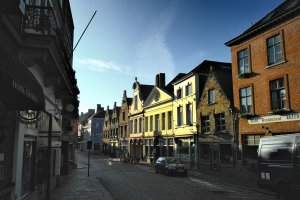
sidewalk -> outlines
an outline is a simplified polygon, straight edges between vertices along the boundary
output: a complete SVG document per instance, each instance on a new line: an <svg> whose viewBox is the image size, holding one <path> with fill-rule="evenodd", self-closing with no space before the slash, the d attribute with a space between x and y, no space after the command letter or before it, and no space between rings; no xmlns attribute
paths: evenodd
<svg viewBox="0 0 300 200"><path fill-rule="evenodd" d="M104 200L112 200L112 198L105 188L103 186L97 179L97 177L93 176L87 176L87 166L79 161L77 163L77 168L72 170L69 175L65 176L61 184L53 190L51 192L50 196L50 200L77 200L88 199L95 200L93 199ZM90 172L94 174L96 173L93 168L90 168Z"/></svg>

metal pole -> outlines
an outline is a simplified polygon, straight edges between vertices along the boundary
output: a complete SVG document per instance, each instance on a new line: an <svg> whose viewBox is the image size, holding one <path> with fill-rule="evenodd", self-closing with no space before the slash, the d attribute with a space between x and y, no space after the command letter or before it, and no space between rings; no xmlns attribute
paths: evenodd
<svg viewBox="0 0 300 200"><path fill-rule="evenodd" d="M52 135L52 115L49 113L47 113L49 117L49 121L48 138L48 147L47 152L48 150L47 154L48 152L47 161L47 199L50 199L50 184L51 168L50 169L51 161L51 151Z"/></svg>
<svg viewBox="0 0 300 200"><path fill-rule="evenodd" d="M88 175L89 177L89 173L90 163L90 148L88 151Z"/></svg>
<svg viewBox="0 0 300 200"><path fill-rule="evenodd" d="M80 41L87 29L94 17L97 12L97 10L96 10L90 20L85 29L81 35L73 50L72 52L74 52L76 48Z"/></svg>

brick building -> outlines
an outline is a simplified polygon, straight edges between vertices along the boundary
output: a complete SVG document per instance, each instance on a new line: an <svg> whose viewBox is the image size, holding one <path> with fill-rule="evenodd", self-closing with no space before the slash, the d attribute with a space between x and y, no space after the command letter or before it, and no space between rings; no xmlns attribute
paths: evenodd
<svg viewBox="0 0 300 200"><path fill-rule="evenodd" d="M299 45L300 41L300 1L296 0L287 0L280 5L243 33L237 37L227 42L226 45L231 47L232 63L232 70L234 101L234 105L239 112L239 143L243 153L243 160L247 163L255 163L257 156L257 149L260 137L281 134L295 133L300 131L300 89L299 85L300 75L299 71L300 63L300 49Z"/></svg>
<svg viewBox="0 0 300 200"><path fill-rule="evenodd" d="M209 168L218 170L222 166L233 166L235 158L235 150L234 139L235 135L233 130L232 115L233 99L232 90L231 65L227 62L222 65L215 64L210 66L210 72L207 77L206 82L197 107L197 122L200 126L200 136L198 140L199 152L199 163L208 165Z"/></svg>

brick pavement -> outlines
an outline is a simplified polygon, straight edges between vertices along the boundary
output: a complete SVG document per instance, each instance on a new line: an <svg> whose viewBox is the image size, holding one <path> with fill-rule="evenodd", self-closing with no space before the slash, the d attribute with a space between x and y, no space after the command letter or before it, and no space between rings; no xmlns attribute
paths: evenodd
<svg viewBox="0 0 300 200"><path fill-rule="evenodd" d="M70 175L65 176L61 184L51 191L50 200L82 200L86 199L93 200L112 200L111 196L100 182L98 181L96 176L87 176L87 166L81 162L77 161L77 168L71 171ZM90 169L90 174L97 174L96 170L92 166Z"/></svg>

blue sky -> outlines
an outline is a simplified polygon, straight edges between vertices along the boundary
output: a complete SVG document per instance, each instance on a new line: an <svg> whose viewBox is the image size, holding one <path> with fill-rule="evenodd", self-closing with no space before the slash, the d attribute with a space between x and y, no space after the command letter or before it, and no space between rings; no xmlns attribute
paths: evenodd
<svg viewBox="0 0 300 200"><path fill-rule="evenodd" d="M166 73L166 82L170 81L180 72L187 73L204 60L231 62L230 48L226 47L224 43L236 37L284 1L285 0L70 0L75 28L74 37L74 46L96 9L97 13L74 53L73 67L76 71L76 75L80 92L79 98L80 102L79 111L86 112L90 108L96 108L96 104L112 108L115 101L120 107L123 91L127 89L127 94L130 98L133 94L132 85L136 76L141 84L154 84L156 73Z"/></svg>

